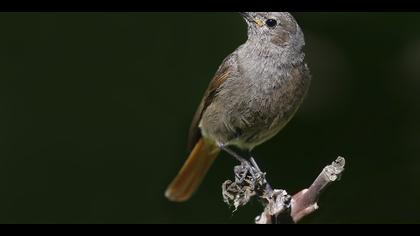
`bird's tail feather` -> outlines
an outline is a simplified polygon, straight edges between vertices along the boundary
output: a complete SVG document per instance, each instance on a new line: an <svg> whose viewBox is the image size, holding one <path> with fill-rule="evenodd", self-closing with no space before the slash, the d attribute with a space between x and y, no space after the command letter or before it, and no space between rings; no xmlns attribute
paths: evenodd
<svg viewBox="0 0 420 236"><path fill-rule="evenodd" d="M194 147L188 158L181 169L177 175L168 187L165 193L165 195L169 200L177 202L182 202L188 200L196 190L199 186L209 169L213 162L219 154L220 150L218 146L213 142L204 138L200 138Z"/></svg>

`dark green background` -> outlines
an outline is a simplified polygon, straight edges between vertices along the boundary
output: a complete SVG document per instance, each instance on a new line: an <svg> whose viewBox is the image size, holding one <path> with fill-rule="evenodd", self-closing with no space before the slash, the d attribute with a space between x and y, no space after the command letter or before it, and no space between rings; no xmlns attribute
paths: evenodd
<svg viewBox="0 0 420 236"><path fill-rule="evenodd" d="M232 176L233 159L223 153L210 171L202 186L191 201L181 204L169 203L163 196L164 190L187 156L186 139L191 118L211 77L224 57L246 40L246 27L238 13L0 13L0 223L251 223L262 208L256 201L233 214L221 199L221 183ZM320 210L306 219L303 223L420 223L420 14L378 13L294 13L306 36L307 61L313 74L313 83L307 98L296 116L278 136L257 148L255 152L260 166L265 170L272 185L295 193L310 184L324 166L340 155L347 157L347 168L341 182L332 186L319 201Z"/></svg>

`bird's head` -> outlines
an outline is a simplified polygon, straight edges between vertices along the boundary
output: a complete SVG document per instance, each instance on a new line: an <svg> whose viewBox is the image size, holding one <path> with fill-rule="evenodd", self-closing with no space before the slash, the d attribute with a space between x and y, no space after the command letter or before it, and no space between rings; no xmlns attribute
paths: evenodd
<svg viewBox="0 0 420 236"><path fill-rule="evenodd" d="M248 26L248 40L255 41L265 44L270 43L280 47L285 47L289 46L302 47L304 43L303 34L299 26L296 21L290 13L284 12L241 12L241 14L245 20Z"/></svg>

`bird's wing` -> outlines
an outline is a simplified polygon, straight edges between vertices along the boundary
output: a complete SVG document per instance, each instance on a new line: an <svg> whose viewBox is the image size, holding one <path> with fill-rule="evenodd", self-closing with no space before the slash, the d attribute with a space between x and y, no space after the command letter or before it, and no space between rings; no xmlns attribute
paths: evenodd
<svg viewBox="0 0 420 236"><path fill-rule="evenodd" d="M201 137L201 132L198 126L203 114L207 108L212 102L217 95L218 90L225 81L229 78L233 77L236 73L237 69L236 58L236 54L234 53L226 57L215 74L207 89L204 94L204 96L193 118L190 128L189 132L188 145L188 150L191 151L194 147L196 143Z"/></svg>

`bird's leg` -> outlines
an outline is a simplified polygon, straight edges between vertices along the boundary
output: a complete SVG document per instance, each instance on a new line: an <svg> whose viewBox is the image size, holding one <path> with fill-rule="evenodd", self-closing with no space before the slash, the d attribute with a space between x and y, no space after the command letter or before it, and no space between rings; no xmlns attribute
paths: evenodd
<svg viewBox="0 0 420 236"><path fill-rule="evenodd" d="M259 167L252 156L250 156L250 162L253 167L259 172L261 172L260 168Z"/></svg>
<svg viewBox="0 0 420 236"><path fill-rule="evenodd" d="M253 155L251 150L249 150L248 153L251 166L258 172L262 172L261 171L255 160L254 161Z"/></svg>
<svg viewBox="0 0 420 236"><path fill-rule="evenodd" d="M243 182L248 174L248 173L252 175L254 178L254 172L252 169L252 165L244 158L231 149L223 145L219 145L219 147L230 155L232 156L242 164L240 165L235 167L235 170L236 182L241 183Z"/></svg>
<svg viewBox="0 0 420 236"><path fill-rule="evenodd" d="M246 159L241 156L231 149L223 145L220 145L220 148L239 161L239 162L244 163L249 162Z"/></svg>
<svg viewBox="0 0 420 236"><path fill-rule="evenodd" d="M249 154L250 163L252 167L256 170L258 174L262 176L266 191L272 192L273 190L269 183L268 182L265 177L265 173L261 171L261 170L257 164L253 157L252 151L250 150L248 154Z"/></svg>

